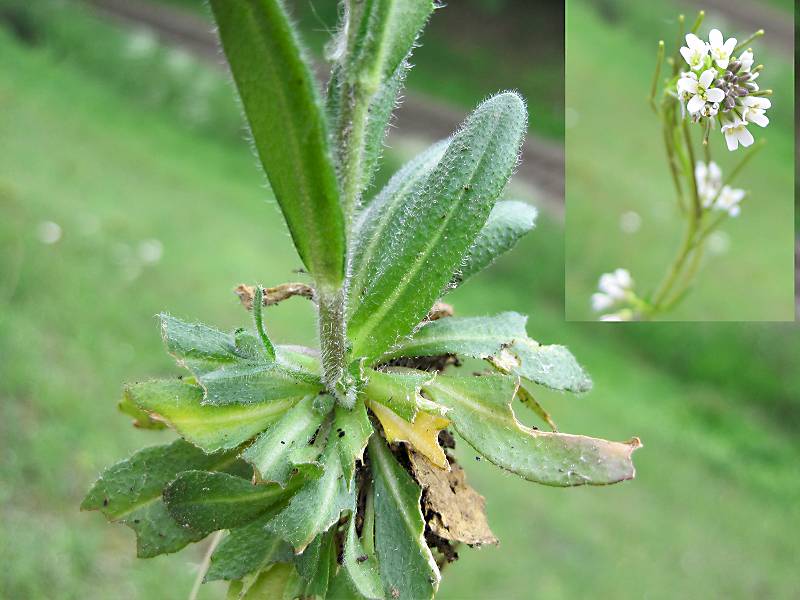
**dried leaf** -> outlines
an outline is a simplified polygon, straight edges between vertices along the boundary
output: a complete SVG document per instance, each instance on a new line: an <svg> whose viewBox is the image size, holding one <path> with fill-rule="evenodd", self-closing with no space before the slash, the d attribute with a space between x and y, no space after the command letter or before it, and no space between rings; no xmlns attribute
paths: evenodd
<svg viewBox="0 0 800 600"><path fill-rule="evenodd" d="M465 471L456 463L452 463L449 472L437 468L424 456L409 448L408 453L413 475L423 489L422 503L428 525L434 534L447 540L466 543L471 546L480 546L488 544L497 544L498 540L490 530L485 512L485 499L466 483Z"/></svg>

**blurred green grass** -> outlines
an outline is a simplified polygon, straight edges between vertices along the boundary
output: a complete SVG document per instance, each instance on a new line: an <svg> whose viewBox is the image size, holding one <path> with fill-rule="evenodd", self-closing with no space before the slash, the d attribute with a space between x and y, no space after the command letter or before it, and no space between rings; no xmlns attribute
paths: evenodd
<svg viewBox="0 0 800 600"><path fill-rule="evenodd" d="M172 101L151 102L98 66L47 47L27 48L0 30L0 105L0 139L6 151L0 161L0 497L0 598L181 598L187 595L201 549L145 561L135 560L132 532L76 510L83 493L102 468L144 445L170 438L169 434L134 430L114 408L123 382L179 372L161 347L154 315L161 310L231 329L247 321L230 290L239 281L275 283L296 278L297 258L247 145L192 127ZM800 491L796 475L800 376L795 367L800 344L797 327L645 324L613 329L603 324L562 323L562 234L559 223L545 217L517 251L449 297L461 315L517 310L531 314L529 332L541 341L567 343L596 378L595 392L580 398L542 392L541 396L563 430L618 439L640 434L646 447L637 453L638 480L611 488L556 490L527 484L477 461L462 443L459 450L474 485L486 495L490 520L502 546L461 553L462 559L446 571L441 598L618 597L792 597L798 594L794 563ZM276 340L314 343L311 309L298 299L267 313ZM59 222L64 236L52 246L40 243L36 230L43 221ZM154 265L143 264L139 245L153 238L163 244L163 258ZM180 82L180 76L157 70L139 84L160 89L162 76ZM220 597L221 587L209 585L202 597Z"/></svg>
<svg viewBox="0 0 800 600"><path fill-rule="evenodd" d="M588 302L600 274L621 266L632 270L640 294L655 288L674 255L684 230L675 204L674 190L665 161L658 121L646 102L655 63L655 50L658 38L666 39L668 52L674 50L678 4L665 2L653 5L623 0L596 2L576 0L569 3L567 26L566 102L569 124L566 130L566 315L571 321L595 319ZM770 52L765 42L754 43L757 59L767 65L760 83L775 90L769 128L754 128L755 137L769 140L765 149L745 170L737 183L749 191L740 216L723 225L718 252L708 251L695 287L680 307L665 317L672 320L794 320L794 161L793 64L789 57ZM741 156L728 152L718 131L713 131L710 140L713 156L724 170L731 168ZM641 228L635 233L622 233L619 221L625 212L635 212L641 219ZM711 13L700 30L704 32L721 21ZM731 34L743 38L747 33L720 26Z"/></svg>

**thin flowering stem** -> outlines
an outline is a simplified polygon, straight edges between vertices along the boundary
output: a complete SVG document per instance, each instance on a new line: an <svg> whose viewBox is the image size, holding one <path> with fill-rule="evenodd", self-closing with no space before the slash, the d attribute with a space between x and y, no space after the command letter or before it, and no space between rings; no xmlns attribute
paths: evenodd
<svg viewBox="0 0 800 600"><path fill-rule="evenodd" d="M739 162L730 172L722 185L729 185L742 170L750 161L753 157L765 147L767 141L762 139L748 151Z"/></svg>
<svg viewBox="0 0 800 600"><path fill-rule="evenodd" d="M694 165L696 164L693 146L690 133L685 118L682 122L682 128L687 150L689 162L689 168L686 175L690 182L690 188L692 192L694 211L694 221L698 219L702 211L702 208L696 182L693 171Z"/></svg>
<svg viewBox="0 0 800 600"><path fill-rule="evenodd" d="M690 31L696 34L700 27L703 21L705 16L705 10L700 10Z"/></svg>
<svg viewBox="0 0 800 600"><path fill-rule="evenodd" d="M658 112L656 103L655 102L655 98L657 90L658 82L664 58L665 45L663 40L660 40L658 46L656 66L653 77L649 99L649 102L654 112Z"/></svg>
<svg viewBox="0 0 800 600"><path fill-rule="evenodd" d="M666 298L677 281L682 272L687 259L693 248L694 240L696 229L696 221L691 217L686 231L684 239L675 258L668 269L661 283L651 298L650 304L652 305L651 316L663 311L663 305Z"/></svg>
<svg viewBox="0 0 800 600"><path fill-rule="evenodd" d="M763 29L760 29L754 33L736 46L733 53L735 53L744 48L747 48L749 44L759 37L763 36L765 32Z"/></svg>
<svg viewBox="0 0 800 600"><path fill-rule="evenodd" d="M675 54L672 58L673 76L678 75L678 67L681 58L679 50L683 42L684 34L685 16L681 13L678 17L678 31Z"/></svg>
<svg viewBox="0 0 800 600"><path fill-rule="evenodd" d="M686 297L688 291L697 274L702 261L705 245L701 244L695 247L691 254L691 259L683 277L682 281L677 290L671 295L670 299L665 301L663 311L673 310L681 300Z"/></svg>

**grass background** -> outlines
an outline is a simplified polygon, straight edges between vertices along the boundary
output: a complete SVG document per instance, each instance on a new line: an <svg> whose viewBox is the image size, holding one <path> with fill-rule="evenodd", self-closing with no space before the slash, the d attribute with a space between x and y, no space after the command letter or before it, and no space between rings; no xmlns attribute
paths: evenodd
<svg viewBox="0 0 800 600"><path fill-rule="evenodd" d="M186 597L203 550L198 546L172 556L137 561L131 531L77 510L81 498L100 470L142 446L164 441L170 434L134 430L114 408L123 382L179 372L161 347L154 315L162 310L231 329L247 321L230 289L240 281L272 283L295 279L292 269L300 266L275 206L245 142L221 128L237 115L229 88L201 67L159 48L146 58L130 56L131 37L66 8L32 46L0 29L0 473L0 598L165 599ZM609 488L560 490L538 487L503 474L459 447L472 483L486 495L490 520L501 547L461 551L461 560L446 571L440 598L709 597L796 597L800 482L797 477L800 376L796 367L800 341L797 325L677 324L563 324L563 233L559 223L546 217L516 251L449 297L461 315L517 310L531 314L529 333L541 341L568 344L595 378L595 390L582 398L541 392L562 430L618 439L640 434L646 446L637 453L638 480ZM312 312L300 299L268 311L270 330L279 342L314 343ZM154 265L143 264L138 247L149 238L163 243L164 257ZM36 235L42 221L59 222L64 234L59 242L44 246ZM209 102L208 120L197 120L192 98ZM208 75L210 91L201 97L188 86ZM220 585L204 588L203 598L222 597Z"/></svg>
<svg viewBox="0 0 800 600"><path fill-rule="evenodd" d="M619 266L630 269L641 295L654 290L674 256L684 231L664 153L659 121L647 103L654 67L657 40L665 38L667 53L674 52L678 11L688 8L671 2L641 3L626 0L602 1L570 0L567 18L566 103L568 115L566 134L566 318L587 321L597 317L590 309L589 297L596 289L598 276ZM749 191L740 216L723 225L717 253L711 243L694 288L678 308L664 317L671 320L794 320L794 66L790 56L770 51L768 37L753 44L758 61L766 65L760 84L775 90L768 128L751 127L756 138L769 142L735 183ZM729 152L718 129L710 137L712 157L728 172L743 154ZM711 12L700 29L703 35L714 26L741 40L752 32L737 31ZM641 216L641 228L635 233L622 233L619 219L629 210Z"/></svg>

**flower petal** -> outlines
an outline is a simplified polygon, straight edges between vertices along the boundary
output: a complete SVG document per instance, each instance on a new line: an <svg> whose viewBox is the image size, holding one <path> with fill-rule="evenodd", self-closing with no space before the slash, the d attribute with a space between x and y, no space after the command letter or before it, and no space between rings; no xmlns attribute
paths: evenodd
<svg viewBox="0 0 800 600"><path fill-rule="evenodd" d="M697 113L702 109L706 102L698 95L694 95L689 101L687 105L687 110L691 113Z"/></svg>
<svg viewBox="0 0 800 600"><path fill-rule="evenodd" d="M748 147L753 144L754 140L753 136L746 127L738 127L736 133L738 140L744 147Z"/></svg>
<svg viewBox="0 0 800 600"><path fill-rule="evenodd" d="M708 88L714 80L716 73L716 71L712 69L707 69L700 75L699 80L699 85L703 88Z"/></svg>
<svg viewBox="0 0 800 600"><path fill-rule="evenodd" d="M709 88L706 92L706 97L708 101L713 102L722 102L725 97L725 93L721 89L717 88Z"/></svg>
<svg viewBox="0 0 800 600"><path fill-rule="evenodd" d="M738 147L738 142L737 137L731 129L725 129L724 133L727 145L729 151L735 151Z"/></svg>
<svg viewBox="0 0 800 600"><path fill-rule="evenodd" d="M710 44L714 47L721 47L723 44L723 37L721 32L717 29L712 29L709 33L709 40ZM687 36L687 43L688 41L688 34Z"/></svg>

